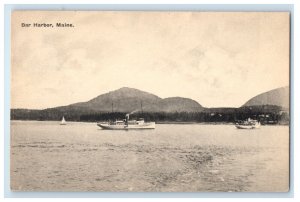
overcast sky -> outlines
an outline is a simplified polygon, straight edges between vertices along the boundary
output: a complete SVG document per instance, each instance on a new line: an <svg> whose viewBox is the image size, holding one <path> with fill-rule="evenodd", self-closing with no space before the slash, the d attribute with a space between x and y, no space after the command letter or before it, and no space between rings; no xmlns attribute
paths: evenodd
<svg viewBox="0 0 300 202"><path fill-rule="evenodd" d="M19 11L12 14L11 101L11 108L26 108L39 109L64 105L89 100L99 95L125 86L135 88L152 93L163 98L175 96L187 97L195 100L205 107L238 107L254 96L263 92L289 84L289 13L260 13L250 12L244 13L188 12L89 12ZM74 28L51 28L21 27L21 23L51 23L55 26L57 22L73 23Z"/></svg>

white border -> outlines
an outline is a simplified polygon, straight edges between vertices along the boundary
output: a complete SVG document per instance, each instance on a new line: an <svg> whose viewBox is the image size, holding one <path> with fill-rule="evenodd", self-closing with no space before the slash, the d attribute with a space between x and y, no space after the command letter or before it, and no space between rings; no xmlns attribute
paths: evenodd
<svg viewBox="0 0 300 202"><path fill-rule="evenodd" d="M294 4L294 19L298 19L300 18L298 13L300 8L298 1L286 0L287 1L279 0L265 0L242 1L244 2L236 1L218 1L214 0L208 1L191 1L193 0L181 1L176 0L171 2L174 4L187 4L191 3L222 4L262 4ZM297 92L297 86L300 85L297 76L299 76L299 56L294 58L294 74L291 76L294 76L294 90L293 94L294 100L294 123L299 123L299 107L295 104L299 102L299 92ZM294 124L294 164L294 179L300 179L296 171L299 170L299 159L297 162L297 155L299 152L299 125ZM94 1L64 0L57 1L57 0L51 1L44 1L43 4L55 3L60 4L91 4L106 3L110 4L115 3L124 4L125 1ZM294 198L286 199L277 199L280 200L299 200L299 180L294 180ZM169 2L167 1L160 1L154 0L152 1L145 1L141 2L137 1L126 1L125 3L144 4L154 3L159 4L164 4ZM0 121L1 131L4 131L4 121L3 117L4 109L4 104L3 99L0 99L0 106L1 116ZM4 0L1 5L8 4L24 4L25 2L20 0L14 0L10 1ZM299 38L297 41L297 37L294 37L294 54L295 56L299 55L296 48L299 48ZM294 27L294 36L300 36L299 29L299 23L295 20ZM0 151L0 158L1 162L4 162L3 155L4 157L4 142L0 141L1 150ZM4 72L2 67L1 76L1 84L4 84ZM0 172L1 172L0 179L4 179L4 175L3 167L1 167ZM37 3L41 4L41 2L31 1L26 1L28 4ZM221 200L229 201L236 200L238 199L234 199L226 198ZM4 30L1 31L2 37L3 43L4 45ZM1 22L4 22L4 13L2 13L1 18ZM0 184L1 193L3 193L3 183ZM5 54L1 54L1 59L3 65L4 61L3 55ZM4 98L4 87L0 91ZM2 45L1 49L1 53L4 53L4 48ZM0 29L4 29L3 25ZM252 200L250 199L242 199L245 200ZM271 200L269 199L261 199L264 200ZM134 200L140 200L139 198ZM207 200L212 200L210 199L204 199ZM273 200L278 200L276 199L270 199ZM131 199L126 199L131 201ZM30 201L33 199L29 199ZM174 201L174 199L171 200Z"/></svg>

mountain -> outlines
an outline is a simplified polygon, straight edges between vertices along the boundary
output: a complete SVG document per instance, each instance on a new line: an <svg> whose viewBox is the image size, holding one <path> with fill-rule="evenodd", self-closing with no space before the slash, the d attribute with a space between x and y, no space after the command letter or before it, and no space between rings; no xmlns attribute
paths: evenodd
<svg viewBox="0 0 300 202"><path fill-rule="evenodd" d="M151 105L145 106L143 110L147 112L199 112L203 110L203 107L197 102L193 100L188 98L176 97L169 97L171 98L167 98L163 99L156 103Z"/></svg>
<svg viewBox="0 0 300 202"><path fill-rule="evenodd" d="M153 94L132 88L123 87L123 88L100 95L86 102L82 102L59 107L45 109L41 110L27 109L11 109L11 120L60 120L64 116L67 121L104 121L120 119L124 118L125 113L131 113L133 118L137 118L142 117L149 121L168 122L234 122L237 120L244 120L250 117L254 119L258 117L263 121L267 122L289 124L289 115L288 111L289 103L289 87L280 88L263 93L254 97L239 108L207 108L203 107L197 102L189 98L177 97L171 97L163 99ZM184 113L186 112L193 112L191 113Z"/></svg>
<svg viewBox="0 0 300 202"><path fill-rule="evenodd" d="M283 87L272 90L258 95L252 98L243 105L242 107L253 106L257 106L268 105L279 106L288 109L289 107L289 87L287 86L288 87Z"/></svg>
<svg viewBox="0 0 300 202"><path fill-rule="evenodd" d="M144 105L151 105L161 100L161 98L155 95L142 91L133 88L123 87L123 88L103 94L86 102L76 103L65 107L70 108L75 108L86 111L105 112L131 112L141 108L141 104Z"/></svg>
<svg viewBox="0 0 300 202"><path fill-rule="evenodd" d="M179 97L175 97L163 99L153 94L148 93L134 88L123 87L123 88L103 94L86 102L77 103L62 107L52 108L57 110L64 111L68 111L73 110L85 112L127 112L143 111L152 112L181 112L202 111L202 106L198 103L191 99Z"/></svg>

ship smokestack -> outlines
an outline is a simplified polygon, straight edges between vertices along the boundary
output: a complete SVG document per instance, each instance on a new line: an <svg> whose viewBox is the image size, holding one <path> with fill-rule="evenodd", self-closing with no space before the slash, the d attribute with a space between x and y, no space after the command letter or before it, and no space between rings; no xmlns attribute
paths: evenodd
<svg viewBox="0 0 300 202"><path fill-rule="evenodd" d="M126 123L125 121L126 125L128 125L129 118L129 114L127 114L125 115L125 119Z"/></svg>

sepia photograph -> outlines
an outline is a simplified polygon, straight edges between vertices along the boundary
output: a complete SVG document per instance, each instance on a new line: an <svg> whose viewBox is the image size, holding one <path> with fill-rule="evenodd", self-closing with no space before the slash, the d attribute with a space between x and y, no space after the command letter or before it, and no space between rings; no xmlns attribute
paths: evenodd
<svg viewBox="0 0 300 202"><path fill-rule="evenodd" d="M15 192L32 191L119 192L288 192L290 188L290 12L218 12L184 11L58 11L14 10L11 15L10 122L10 189Z"/></svg>

